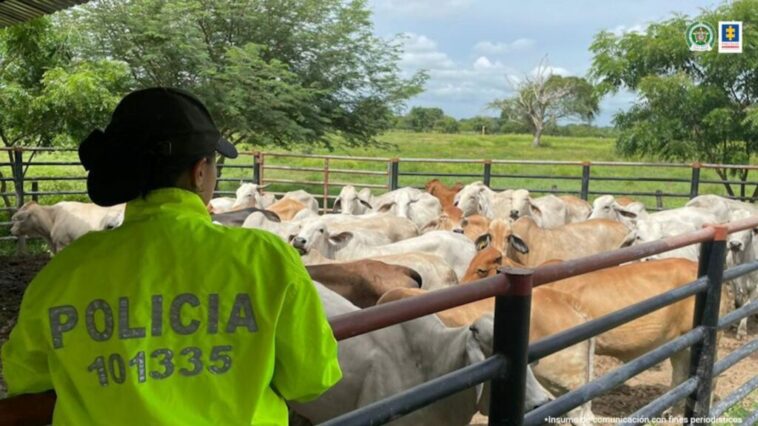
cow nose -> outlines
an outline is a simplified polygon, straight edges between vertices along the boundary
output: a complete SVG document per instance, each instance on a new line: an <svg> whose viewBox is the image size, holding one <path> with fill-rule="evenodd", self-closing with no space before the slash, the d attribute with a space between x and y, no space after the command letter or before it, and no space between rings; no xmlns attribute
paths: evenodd
<svg viewBox="0 0 758 426"><path fill-rule="evenodd" d="M464 232L465 231L461 228L455 228L457 229L453 229L452 232L460 234L463 234Z"/></svg>
<svg viewBox="0 0 758 426"><path fill-rule="evenodd" d="M510 213L510 218L513 219L518 219L519 215L519 214L518 210L511 210Z"/></svg>
<svg viewBox="0 0 758 426"><path fill-rule="evenodd" d="M292 241L292 245L297 248L304 248L304 247L306 243L306 239L301 237L295 237Z"/></svg>
<svg viewBox="0 0 758 426"><path fill-rule="evenodd" d="M733 251L740 251L742 248L742 243L738 241L729 241L728 246L729 244L729 249Z"/></svg>

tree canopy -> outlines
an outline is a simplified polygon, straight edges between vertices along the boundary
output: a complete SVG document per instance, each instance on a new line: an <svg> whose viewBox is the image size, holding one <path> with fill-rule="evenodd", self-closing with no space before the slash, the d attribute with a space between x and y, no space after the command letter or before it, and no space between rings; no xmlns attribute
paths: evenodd
<svg viewBox="0 0 758 426"><path fill-rule="evenodd" d="M55 29L48 18L39 18L23 25L13 27L0 31L0 141L6 146L28 145L33 146L48 146L56 144L69 144L82 139L94 127L103 124L122 95L130 85L130 78L126 64L108 59L84 60L75 55L65 34Z"/></svg>
<svg viewBox="0 0 758 426"><path fill-rule="evenodd" d="M694 22L705 22L716 28L719 21L742 21L745 27L752 28L758 24L758 2L750 0L738 0L712 10L706 10L696 17L677 16L664 21L650 24L644 32L618 35L603 31L596 36L590 48L594 56L591 74L602 93L612 93L622 90L630 90L638 95L636 103L627 111L617 114L613 120L619 132L617 149L625 155L646 155L668 160L722 163L748 163L758 148L758 109L755 104L758 99L758 39L749 31L744 31L743 54L720 54L716 48L708 52L691 52L685 40L686 29ZM727 170L717 169L722 178L727 178ZM744 181L748 171L742 171L740 176ZM729 194L734 195L728 184Z"/></svg>
<svg viewBox="0 0 758 426"><path fill-rule="evenodd" d="M553 74L545 64L541 64L533 75L528 75L515 85L515 95L509 98L493 101L489 107L501 110L501 117L506 121L525 126L531 131L534 137L532 145L536 147L540 146L542 136L547 126L556 126L559 120L575 118L587 121L592 119L598 112L598 98L591 84L581 77L565 77Z"/></svg>
<svg viewBox="0 0 758 426"><path fill-rule="evenodd" d="M99 0L71 14L68 20L80 33L83 56L91 58L113 58L127 63L137 87L161 85L180 87L193 91L205 101L225 136L234 142L244 141L260 145L305 142L328 142L329 135L341 135L348 144L370 143L377 134L391 127L393 117L405 100L421 90L425 74L419 73L407 79L400 76L398 65L401 45L399 39L384 40L373 35L370 14L365 0L172 0Z"/></svg>

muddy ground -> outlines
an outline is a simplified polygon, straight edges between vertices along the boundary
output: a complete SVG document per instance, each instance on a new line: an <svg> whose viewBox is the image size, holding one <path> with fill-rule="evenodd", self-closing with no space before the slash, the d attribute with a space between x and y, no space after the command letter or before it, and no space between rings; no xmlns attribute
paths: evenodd
<svg viewBox="0 0 758 426"><path fill-rule="evenodd" d="M648 403L666 391L670 382L671 368L667 361L631 379L611 392L593 401L592 408L595 415L614 417L630 414ZM0 257L0 347L5 342L17 316L23 292L27 284L49 259L47 255ZM720 376L717 387L717 395L725 396L758 374L758 353L754 353ZM719 347L720 358L746 343L735 339L733 331L729 331L722 337ZM596 356L596 378L620 365L615 359L603 356ZM754 411L758 406L758 391L754 391L741 405ZM754 322L749 332L749 339L754 339L758 334L758 325ZM486 417L477 415L472 424L486 424ZM0 397L5 396L5 388L0 375Z"/></svg>

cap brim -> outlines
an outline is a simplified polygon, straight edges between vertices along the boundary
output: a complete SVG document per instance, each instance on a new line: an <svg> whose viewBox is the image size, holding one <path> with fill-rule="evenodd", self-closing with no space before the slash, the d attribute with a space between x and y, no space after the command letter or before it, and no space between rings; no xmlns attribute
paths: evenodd
<svg viewBox="0 0 758 426"><path fill-rule="evenodd" d="M220 137L216 144L216 151L225 157L233 159L238 156L238 152L235 146L228 141L224 138Z"/></svg>

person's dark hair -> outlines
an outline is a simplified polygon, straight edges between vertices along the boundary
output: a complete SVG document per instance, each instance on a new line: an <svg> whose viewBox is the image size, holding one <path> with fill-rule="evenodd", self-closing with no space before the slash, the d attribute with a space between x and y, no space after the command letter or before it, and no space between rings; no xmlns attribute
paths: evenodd
<svg viewBox="0 0 758 426"><path fill-rule="evenodd" d="M212 162L215 152L228 158L236 158L238 153L235 147L220 134L207 109L198 98L185 90L171 88L158 87L134 91L124 97L117 106L105 130L96 129L79 145L79 156L83 166L89 172L87 182L88 194L95 203L102 206L109 206L126 202L160 188L175 187L181 175L189 170L193 164L205 158Z"/></svg>

